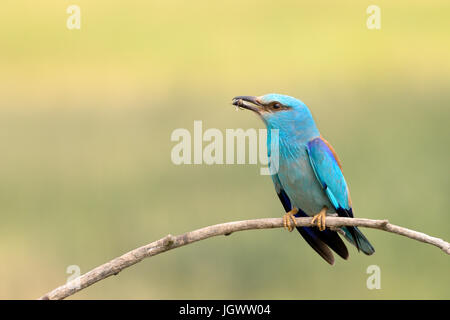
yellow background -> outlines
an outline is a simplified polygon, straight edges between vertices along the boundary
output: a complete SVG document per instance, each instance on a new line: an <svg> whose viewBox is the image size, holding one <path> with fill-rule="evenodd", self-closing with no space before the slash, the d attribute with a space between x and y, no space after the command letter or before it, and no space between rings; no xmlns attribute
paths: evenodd
<svg viewBox="0 0 450 320"><path fill-rule="evenodd" d="M260 95L272 92L288 94L303 100L310 108L324 137L332 143L343 161L344 172L351 191L356 216L384 220L449 240L449 209L450 31L448 1L204 1L46 1L2 0L0 10L0 298L36 298L66 281L68 265L79 265L83 273L127 251L169 234L178 234L207 225L234 220L281 216L283 212L269 177L259 175L259 165L174 166L170 158L172 130L179 128L193 129L193 120L202 120L204 128L263 128L261 121L248 112L235 112L229 103L235 95ZM377 230L363 230L377 250L370 258L350 248L350 259L330 267L296 234L278 230L252 231L207 240L148 259L77 294L72 298L219 299L359 299L450 298L450 258L437 248ZM81 7L81 30L68 30L66 8L73 3ZM366 8L374 3L381 8L381 30L368 30ZM366 268L377 264L381 270L381 290L368 290Z"/></svg>

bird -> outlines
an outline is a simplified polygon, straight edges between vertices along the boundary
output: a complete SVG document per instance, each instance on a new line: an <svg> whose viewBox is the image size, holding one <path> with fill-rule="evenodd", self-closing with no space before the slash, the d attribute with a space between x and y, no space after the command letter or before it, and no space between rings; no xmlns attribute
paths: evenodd
<svg viewBox="0 0 450 320"><path fill-rule="evenodd" d="M372 245L359 229L351 226L343 227L339 230L326 228L326 215L354 218L349 189L343 174L341 162L336 152L329 142L323 138L309 109L302 101L287 95L271 93L261 96L238 96L232 99L232 104L238 109L247 109L257 114L263 121L267 129L267 146L269 162L269 167L276 192L283 206L286 213L283 217L284 228L291 232L295 227L308 244L327 262L332 266L335 262L332 250L342 258L346 260L349 256L348 250L339 233L360 251L367 255L372 255L375 251ZM314 226L302 227L297 227L295 217L313 217L312 222Z"/></svg>

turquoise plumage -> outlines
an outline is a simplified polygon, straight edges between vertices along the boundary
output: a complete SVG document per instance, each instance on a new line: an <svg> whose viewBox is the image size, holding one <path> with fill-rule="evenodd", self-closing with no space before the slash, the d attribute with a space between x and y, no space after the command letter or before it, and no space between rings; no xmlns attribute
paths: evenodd
<svg viewBox="0 0 450 320"><path fill-rule="evenodd" d="M340 161L331 145L322 137L309 110L305 104L299 100L289 96L277 94L269 94L260 97L240 96L233 99L233 104L257 113L264 122L268 130L268 137L267 141L269 158L269 164L275 171L272 178L276 191L288 215L296 212L294 216L313 216L321 212L323 220L325 213L335 213L343 217L353 217L352 205L348 187L342 172ZM328 229L323 230L312 227L297 227L297 229L309 244L330 264L334 264L334 258L330 248L343 258L348 259L348 250L336 232ZM344 227L343 231L346 239L367 255L373 254L375 250L369 242L357 227ZM277 141L272 136L272 130L277 130ZM279 151L271 150L275 147Z"/></svg>

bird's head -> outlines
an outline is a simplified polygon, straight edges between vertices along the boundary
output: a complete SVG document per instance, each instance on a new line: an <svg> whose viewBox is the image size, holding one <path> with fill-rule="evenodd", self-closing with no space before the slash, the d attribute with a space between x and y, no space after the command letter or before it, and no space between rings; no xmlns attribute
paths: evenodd
<svg viewBox="0 0 450 320"><path fill-rule="evenodd" d="M301 101L290 96L279 94L268 94L259 97L253 96L238 96L232 99L232 104L237 107L250 110L258 114L262 119L266 123L267 127L276 128L281 128L295 125L299 130L301 126L312 126L316 128L310 112L306 105Z"/></svg>

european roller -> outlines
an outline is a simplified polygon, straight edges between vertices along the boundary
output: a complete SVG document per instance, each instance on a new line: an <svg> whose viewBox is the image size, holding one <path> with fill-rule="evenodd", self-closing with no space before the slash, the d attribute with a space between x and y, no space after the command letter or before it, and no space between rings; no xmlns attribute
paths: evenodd
<svg viewBox="0 0 450 320"><path fill-rule="evenodd" d="M333 147L321 135L308 107L301 101L289 96L278 94L268 94L260 97L246 96L238 96L233 99L233 105L253 111L260 117L267 127L267 145L269 160L269 168L273 170L271 176L278 196L286 212L283 218L285 228L291 231L296 228L310 246L324 259L330 264L334 265L334 257L330 248L345 260L349 255L346 246L336 231L325 228L326 214L336 214L341 217L353 217L352 204L348 187L343 175L341 163ZM369 256L376 251L357 227L341 227L343 237L360 250ZM313 217L313 221L318 227L297 227L293 217ZM277 159L274 161L274 151L271 146L277 146ZM273 137L273 132L277 132L277 136Z"/></svg>

